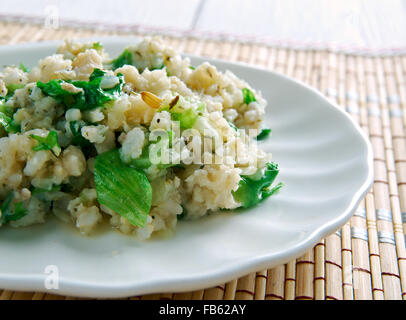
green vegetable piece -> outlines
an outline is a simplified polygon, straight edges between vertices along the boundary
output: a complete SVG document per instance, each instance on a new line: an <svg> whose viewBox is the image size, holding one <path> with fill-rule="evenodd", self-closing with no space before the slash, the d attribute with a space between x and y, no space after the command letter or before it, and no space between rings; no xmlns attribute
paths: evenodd
<svg viewBox="0 0 406 320"><path fill-rule="evenodd" d="M31 190L31 194L33 195L44 194L42 193L52 192L61 191L61 185L54 185L56 186L52 186L50 189L38 188L34 188Z"/></svg>
<svg viewBox="0 0 406 320"><path fill-rule="evenodd" d="M99 42L98 41L93 43L91 48L92 48L98 51L99 50L103 49L103 45Z"/></svg>
<svg viewBox="0 0 406 320"><path fill-rule="evenodd" d="M201 102L196 109L192 108L184 109L180 107L181 99L178 99L174 106L165 106L159 109L159 111L166 111L170 113L172 121L180 121L180 129L188 129L192 128L199 116L201 116L205 109L205 104Z"/></svg>
<svg viewBox="0 0 406 320"><path fill-rule="evenodd" d="M133 56L131 52L127 49L123 49L125 50L115 59L111 61L111 65L113 70L114 70L121 67L125 65L132 65L133 63Z"/></svg>
<svg viewBox="0 0 406 320"><path fill-rule="evenodd" d="M66 81L62 80L52 80L46 83L37 82L37 86L41 89L44 94L52 97L61 103L67 108L77 108L81 110L88 110L103 106L107 102L115 100L122 94L122 89L124 82L123 76L120 74L117 75L118 79L118 83L111 88L101 89L101 83L105 76L105 72L96 68L90 76L88 81L70 80ZM63 82L71 84L78 88L83 89L79 92L73 93L62 88Z"/></svg>
<svg viewBox="0 0 406 320"><path fill-rule="evenodd" d="M236 201L240 202L242 207L247 208L251 207L256 205L265 199L272 195L282 187L281 183L273 188L269 189L269 188L274 181L279 172L278 165L275 163L268 163L264 173L262 177L258 180L254 180L250 178L242 176L239 185L238 189L232 193Z"/></svg>
<svg viewBox="0 0 406 320"><path fill-rule="evenodd" d="M43 137L36 135L31 134L30 137L38 141L38 144L32 148L34 151L47 150L51 150L58 157L61 151L61 148L58 142L58 135L56 131L51 130L46 137Z"/></svg>
<svg viewBox="0 0 406 320"><path fill-rule="evenodd" d="M257 101L255 97L255 96L251 90L247 88L243 88L242 90L243 98L244 103L248 105L248 104L252 102Z"/></svg>
<svg viewBox="0 0 406 320"><path fill-rule="evenodd" d="M262 129L262 130L258 136L256 138L258 141L263 140L269 137L270 134L272 130L270 129Z"/></svg>
<svg viewBox="0 0 406 320"><path fill-rule="evenodd" d="M142 153L137 159L133 159L129 164L131 167L142 170L144 169L148 169L152 164L149 158L149 146L151 145L148 145L144 146Z"/></svg>
<svg viewBox="0 0 406 320"><path fill-rule="evenodd" d="M102 204L124 217L134 226L144 227L146 223L148 214L151 208L152 196L152 188L145 174L138 170L127 166L121 162L118 149L115 149L99 155L95 158L94 178L98 201Z"/></svg>
<svg viewBox="0 0 406 320"><path fill-rule="evenodd" d="M81 131L82 127L86 125L86 123L81 121L72 121L68 123L73 136L71 143L74 145L82 147L87 147L91 145L91 142L83 137L81 133Z"/></svg>
<svg viewBox="0 0 406 320"><path fill-rule="evenodd" d="M195 70L196 68L194 66L190 65L189 67L191 70Z"/></svg>
<svg viewBox="0 0 406 320"><path fill-rule="evenodd" d="M6 101L10 99L14 94L17 89L20 89L25 87L25 85L23 84L13 83L8 85L7 86L7 96L6 94L5 99Z"/></svg>
<svg viewBox="0 0 406 320"><path fill-rule="evenodd" d="M31 72L29 71L31 70L22 63L20 63L19 68L20 69L24 72L27 73Z"/></svg>
<svg viewBox="0 0 406 320"><path fill-rule="evenodd" d="M142 61L138 60L138 61L134 58L138 56L139 55L134 55L127 47L117 58L112 60L110 63L112 70L115 70L125 65L132 65L136 67L141 74L144 71L145 67L144 63ZM165 68L165 65L166 64L162 63L156 66L148 67L149 70L157 70Z"/></svg>
<svg viewBox="0 0 406 320"><path fill-rule="evenodd" d="M180 123L180 128L183 129L187 129L192 128L198 117L198 116L197 112L192 108L190 108L181 113L173 112L171 115L172 120L181 122Z"/></svg>
<svg viewBox="0 0 406 320"><path fill-rule="evenodd" d="M11 203L13 199L14 195L11 191L3 202L0 208L1 212L1 224L4 225L8 223L10 221L16 221L22 218L28 213L26 209L23 207L23 203L22 202L18 202L14 204L14 210L11 209Z"/></svg>
<svg viewBox="0 0 406 320"><path fill-rule="evenodd" d="M12 116L10 116L7 114L3 112L0 112L0 125L4 128L6 132L11 133L13 133L20 132L20 128L19 124L16 123Z"/></svg>

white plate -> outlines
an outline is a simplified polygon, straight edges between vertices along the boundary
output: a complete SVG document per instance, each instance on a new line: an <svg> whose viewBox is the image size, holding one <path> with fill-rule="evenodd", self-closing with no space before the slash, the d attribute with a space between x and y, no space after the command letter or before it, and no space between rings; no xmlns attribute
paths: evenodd
<svg viewBox="0 0 406 320"><path fill-rule="evenodd" d="M78 296L107 297L120 297L157 292L178 292L204 288L226 282L248 273L276 266L297 257L324 237L336 230L347 221L370 186L373 179L372 152L371 146L363 132L347 115L312 88L279 74L243 65L193 57L193 64L208 60L222 70L228 69L247 81L255 88L261 90L269 105L266 116L266 123L273 131L271 138L262 143L263 148L273 153L274 160L280 164L281 173L278 180L283 181L285 186L278 195L273 196L255 208L244 212L213 215L194 222L182 221L178 226L176 235L168 239L155 239L145 242L140 242L113 231L108 231L92 237L82 237L74 230L52 219L44 224L22 229L0 228L0 288L15 290L46 291L44 284L46 277L47 266L52 265L58 267L59 289L50 292ZM57 43L47 43L0 47L0 65L24 63L31 67L39 59L55 52ZM106 49L114 56L134 39L103 39Z"/></svg>

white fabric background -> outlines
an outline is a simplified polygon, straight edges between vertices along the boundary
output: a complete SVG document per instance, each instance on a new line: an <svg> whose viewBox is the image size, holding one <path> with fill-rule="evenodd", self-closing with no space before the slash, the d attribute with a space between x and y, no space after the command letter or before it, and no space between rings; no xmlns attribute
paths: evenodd
<svg viewBox="0 0 406 320"><path fill-rule="evenodd" d="M406 47L406 0L400 0L113 0L63 0L18 0L8 1L2 0L0 7L0 18L5 19L17 16L36 17L38 21L44 20L56 14L63 21L98 24L106 26L138 25L155 30L174 30L196 32L203 34L220 34L243 35L261 39L265 38L284 42L301 43L336 44L340 46L350 46L366 48L387 48Z"/></svg>

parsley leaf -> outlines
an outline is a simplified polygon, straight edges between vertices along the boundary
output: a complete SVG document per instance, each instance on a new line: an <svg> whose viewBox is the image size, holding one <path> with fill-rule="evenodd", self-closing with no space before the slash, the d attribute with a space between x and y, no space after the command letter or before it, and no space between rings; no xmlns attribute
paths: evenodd
<svg viewBox="0 0 406 320"><path fill-rule="evenodd" d="M63 81L65 80L52 80L46 83L37 82L37 85L45 95L53 97L61 103L67 108L77 108L81 110L87 110L96 108L104 105L104 103L115 100L122 94L122 89L124 82L123 76L120 74L116 76L106 76L104 71L96 68L90 76L89 81L71 80ZM63 82L71 84L77 88L82 89L78 92L71 92L62 88ZM118 82L112 87L104 87L104 82L111 83ZM111 79L113 77L116 79Z"/></svg>
<svg viewBox="0 0 406 320"><path fill-rule="evenodd" d="M142 58L141 54L135 50L135 54L126 47L121 54L117 58L112 60L109 65L113 71L125 65L132 65L136 67L141 74L147 67L150 71L157 70L165 68L165 64L158 59L150 65L141 59L136 59L136 57Z"/></svg>
<svg viewBox="0 0 406 320"><path fill-rule="evenodd" d="M98 41L93 43L91 48L96 50L97 51L103 49L103 45Z"/></svg>
<svg viewBox="0 0 406 320"><path fill-rule="evenodd" d="M104 205L127 219L132 225L141 227L145 226L151 206L152 198L152 188L145 174L138 170L127 166L121 161L118 149L113 150L100 154L95 158L94 179L98 202Z"/></svg>
<svg viewBox="0 0 406 320"><path fill-rule="evenodd" d="M12 199L13 201L14 193L12 192L11 191L3 202L0 208L1 212L1 224L4 225L8 223L10 221L16 221L24 217L27 213L27 209L24 208L22 202L18 202L14 204L14 210L12 210L11 205Z"/></svg>
<svg viewBox="0 0 406 320"><path fill-rule="evenodd" d="M46 137L42 137L37 135L30 134L30 137L38 141L38 144L32 148L35 151L46 150L50 150L57 156L61 153L61 148L58 142L58 135L56 131L51 130Z"/></svg>
<svg viewBox="0 0 406 320"><path fill-rule="evenodd" d="M71 143L74 145L82 147L87 147L91 145L91 142L83 137L81 133L81 131L82 127L86 125L86 123L82 121L70 121L69 126L73 136Z"/></svg>
<svg viewBox="0 0 406 320"><path fill-rule="evenodd" d="M114 70L121 67L125 65L132 65L133 63L133 56L131 52L127 49L123 49L125 50L115 59L111 61L111 65L113 70Z"/></svg>
<svg viewBox="0 0 406 320"><path fill-rule="evenodd" d="M6 132L11 133L13 133L20 132L20 128L19 124L17 124L11 115L6 114L7 110L4 110L5 112L0 111L0 125L4 128Z"/></svg>
<svg viewBox="0 0 406 320"><path fill-rule="evenodd" d="M14 94L17 89L20 89L25 87L25 85L23 84L16 83L12 83L8 85L7 86L7 96L6 94L5 99L6 101L10 99Z"/></svg>
<svg viewBox="0 0 406 320"><path fill-rule="evenodd" d="M247 88L243 88L242 90L243 98L244 103L248 105L249 103L257 101L255 97L255 96L251 90Z"/></svg>
<svg viewBox="0 0 406 320"><path fill-rule="evenodd" d="M280 183L275 187L270 189L271 185L274 181L279 172L278 164L274 163L268 163L264 173L260 179L256 180L243 176L241 178L238 189L232 192L235 200L241 203L242 208L248 208L256 205L265 199L272 195L282 187L282 183Z"/></svg>
<svg viewBox="0 0 406 320"><path fill-rule="evenodd" d="M262 130L258 136L257 135L256 140L258 140L258 141L266 139L270 134L272 130L270 129L262 129Z"/></svg>
<svg viewBox="0 0 406 320"><path fill-rule="evenodd" d="M31 72L29 71L31 70L22 63L20 63L19 68L20 69L24 72L27 73Z"/></svg>

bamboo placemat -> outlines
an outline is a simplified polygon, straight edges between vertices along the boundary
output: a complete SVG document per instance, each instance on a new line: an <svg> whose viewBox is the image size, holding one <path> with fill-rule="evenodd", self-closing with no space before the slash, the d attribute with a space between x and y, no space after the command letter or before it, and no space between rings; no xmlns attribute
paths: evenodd
<svg viewBox="0 0 406 320"><path fill-rule="evenodd" d="M303 81L317 88L347 111L370 137L374 151L375 180L372 188L360 204L355 214L344 227L321 241L301 257L288 263L269 270L263 270L215 287L192 292L169 294L157 294L135 297L130 299L262 299L272 300L293 299L357 299L406 299L406 253L405 249L406 215L406 55L393 55L389 56L348 54L326 50L302 50L271 47L255 43L243 43L193 38L164 36L164 40L182 52L234 61L241 61L279 72ZM46 29L38 25L0 22L0 44L12 44L20 42L103 36L137 35L131 32L66 28ZM41 293L12 292L0 289L0 299L70 299L74 298Z"/></svg>

